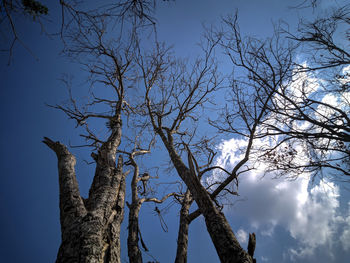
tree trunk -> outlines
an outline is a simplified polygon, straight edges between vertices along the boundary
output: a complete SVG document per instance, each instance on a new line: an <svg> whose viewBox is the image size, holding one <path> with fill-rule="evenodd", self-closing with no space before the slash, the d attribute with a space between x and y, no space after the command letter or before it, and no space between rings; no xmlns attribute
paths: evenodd
<svg viewBox="0 0 350 263"><path fill-rule="evenodd" d="M129 262L134 263L142 263L142 255L138 245L139 239L139 213L141 205L142 204L131 204L129 207L130 211L129 210L129 215L128 236L128 241L127 239L128 250Z"/></svg>
<svg viewBox="0 0 350 263"><path fill-rule="evenodd" d="M161 203L165 201L169 197L174 195L174 193L170 193L166 195L161 199L153 198L145 198L147 197L140 198L139 195L138 183L142 181L143 189L141 195L145 196L147 191L146 187L147 181L151 178L149 174L145 173L140 176L139 167L135 161L134 156L149 153L149 150L141 150L137 151L133 151L129 156L130 163L134 168L134 174L131 183L131 191L132 201L130 205L127 201L127 205L129 208L129 214L128 237L128 254L130 263L142 263L142 255L138 243L140 239L142 247L145 251L149 251L146 246L142 239L141 233L139 227L139 214L141 207L144 202L148 202Z"/></svg>
<svg viewBox="0 0 350 263"><path fill-rule="evenodd" d="M198 178L183 162L180 156L177 154L173 145L173 140L172 135L168 132L168 139L162 131L157 131L166 147L172 162L178 173L181 178L187 186L196 202L201 213L204 216L208 232L211 238L221 262L226 263L252 263L253 261L252 257L241 247L232 230L223 213L218 210L214 204L207 190L203 187ZM189 156L189 164L190 166L192 161Z"/></svg>
<svg viewBox="0 0 350 263"><path fill-rule="evenodd" d="M80 196L78 184L76 179L74 166L76 161L74 156L68 150L66 146L58 142L45 138L43 142L56 153L58 160L59 179L60 213L61 232L62 242L59 249L56 262L59 263L103 263L120 263L120 226L122 222L124 214L125 180L126 175L122 170L123 160L119 157L117 166L115 163L115 150L118 145L116 141L102 146L98 154L94 155L96 162L96 167L95 176L89 193L89 197L86 201ZM110 138L115 139L119 138L119 134L113 133Z"/></svg>
<svg viewBox="0 0 350 263"><path fill-rule="evenodd" d="M199 208L205 219L206 224L208 232L216 249L221 262L226 263L253 263L252 259L245 250L241 247L232 230L223 213L218 210L214 204L205 188L201 184L197 177L191 176L189 171L184 171L183 180L186 180L189 188Z"/></svg>
<svg viewBox="0 0 350 263"><path fill-rule="evenodd" d="M139 167L134 159L134 154L130 154L130 162L134 169L134 172L131 183L131 192L132 200L131 204L127 204L129 209L128 228L128 237L127 241L128 251L129 263L142 263L142 254L138 245L139 239L139 214L141 207L142 203L138 196L138 183L140 179L139 176Z"/></svg>
<svg viewBox="0 0 350 263"><path fill-rule="evenodd" d="M187 190L185 194L185 196L182 202L182 206L180 212L180 219L178 235L177 244L177 251L176 256L175 263L185 263L187 262L188 240L188 232L190 221L188 217L190 207L193 201L189 190Z"/></svg>

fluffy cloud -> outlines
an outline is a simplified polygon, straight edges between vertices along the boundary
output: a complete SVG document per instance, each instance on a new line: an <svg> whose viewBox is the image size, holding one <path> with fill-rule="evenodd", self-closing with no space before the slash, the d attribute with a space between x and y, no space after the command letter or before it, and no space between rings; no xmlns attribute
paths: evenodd
<svg viewBox="0 0 350 263"><path fill-rule="evenodd" d="M348 204L349 208L349 212L347 218L343 221L345 221L345 225L344 230L340 238L340 240L342 244L343 249L347 251L350 251L350 201Z"/></svg>
<svg viewBox="0 0 350 263"><path fill-rule="evenodd" d="M312 256L317 247L325 245L331 248L333 245L334 239L333 235L336 231L342 219L338 214L339 200L339 188L332 183L322 182L318 185L314 186L307 194L306 201L297 203L297 208L293 219L288 224L288 229L292 237L298 240L301 245L298 249L291 249L290 252L293 257L303 257Z"/></svg>
<svg viewBox="0 0 350 263"><path fill-rule="evenodd" d="M286 253L291 260L298 261L310 256L314 255L316 249L324 247L329 251L329 256L331 256L332 247L341 243L344 250L350 250L350 213L348 217L340 214L339 205L340 196L338 186L331 182L325 181L321 181L317 184L310 185L308 176L306 175L293 181L288 181L281 179L273 179L267 176L263 176L261 168L254 172L243 174L240 179L239 190L240 197L246 202L238 202L232 207L227 207L226 210L228 217L232 214L239 215L248 219L251 225L259 234L272 237L276 226L283 227L296 242L298 246L287 249ZM223 165L230 170L240 160L242 153L238 150L244 146L244 140L230 139L232 140L225 141L218 147L221 153L217 160L217 164ZM246 241L247 237L247 233L241 228L236 234L240 241ZM210 180L220 180L222 175L218 174L214 174ZM342 233L339 241L339 233Z"/></svg>
<svg viewBox="0 0 350 263"><path fill-rule="evenodd" d="M348 214L342 213L340 207L340 191L338 185L326 180L310 183L310 177L307 173L290 182L282 178L274 179L268 176L263 176L263 172L266 168L265 163L257 158L257 160L251 160L250 166L254 164L255 169L240 175L238 191L243 202L236 202L234 206L226 207L226 213L239 215L243 218L247 219L256 232L267 237L273 237L276 227L281 227L289 233L291 239L295 241L293 247L287 248L284 254L290 260L299 262L306 258L312 259L317 251L334 259L333 251L350 251L350 209ZM216 160L216 164L230 170L244 157L244 153L247 143L246 139L231 139L222 142L217 148L220 153ZM327 104L348 111L350 92L340 94L331 94L323 95L321 99L324 105L319 104L314 117L321 120L334 114L334 108L325 106ZM291 95L296 97L294 101L305 95L310 95L319 90L323 80L312 78L307 73L301 73L291 87ZM295 153L288 162L297 165L303 164L309 160L304 150L305 146L300 143L293 144ZM260 149L273 144L273 140L269 137L261 140L254 141L254 149ZM220 172L216 172L211 177L206 179L209 185L222 181L225 176ZM295 129L302 130L310 130L310 123L294 122ZM343 69L342 74L347 77L340 80L347 84L350 80L350 66ZM247 238L246 232L241 229L236 233L240 241ZM287 144L281 145L281 149L288 148ZM279 119L272 120L283 124L284 122ZM280 101L283 105L289 102ZM277 137L272 139L278 141ZM293 173L288 176L293 177ZM327 139L325 143L329 144Z"/></svg>
<svg viewBox="0 0 350 263"><path fill-rule="evenodd" d="M236 236L238 240L241 244L243 243L247 243L248 239L248 233L243 230L244 229L239 229L236 234Z"/></svg>

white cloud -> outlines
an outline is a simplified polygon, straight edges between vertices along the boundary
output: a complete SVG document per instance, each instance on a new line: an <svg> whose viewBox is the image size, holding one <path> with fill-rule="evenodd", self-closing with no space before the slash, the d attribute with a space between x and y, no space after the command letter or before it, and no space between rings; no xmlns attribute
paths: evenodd
<svg viewBox="0 0 350 263"><path fill-rule="evenodd" d="M239 179L239 193L244 202L239 202L230 208L226 208L226 212L240 215L248 220L257 233L264 236L273 237L276 226L282 227L289 233L291 238L296 240L297 246L287 249L285 254L290 259L301 262L303 258L312 257L317 249L322 249L331 259L334 247L341 248L345 251L350 251L350 208L349 215L342 215L339 208L340 204L339 186L327 180L321 181L317 184L309 185L309 175L305 174L292 181L288 181L281 179L272 179L262 174L266 167L262 160L251 160L251 166L253 162L256 169L248 173L242 174ZM247 143L246 139L231 139L222 142L218 147L219 155L216 160L216 164L230 170L244 157L244 153ZM313 78L305 73L301 74L289 88L292 98L296 97L295 101L302 96L309 96L321 89L322 80ZM321 101L335 107L341 107L345 112L349 111L350 92L341 94L330 94L321 96ZM298 165L305 163L308 159L304 151L305 147L301 143L293 144L295 152L292 156L285 155L289 158L286 162ZM319 104L314 117L320 120L334 114L334 109ZM277 137L254 141L255 149L260 149L280 141ZM211 177L206 179L209 184L221 180L226 176L219 172L215 172ZM293 122L294 128L300 130L310 130L310 123L304 122ZM343 74L348 74L344 82L350 82L350 66L343 69ZM274 125L283 124L284 120L272 119ZM288 144L282 144L280 149L288 149ZM285 105L286 101L276 101ZM238 233L242 239L242 232Z"/></svg>
<svg viewBox="0 0 350 263"><path fill-rule="evenodd" d="M268 176L262 176L262 169L258 169L255 173L252 172L241 175L239 186L239 195L246 201L237 203L232 207L225 207L227 216L238 214L248 220L258 234L272 237L276 226L282 227L296 240L298 245L285 251L291 260L300 261L304 258L313 255L318 248L325 247L325 251L329 251L329 256L332 257L332 247L342 242L344 250L350 250L350 214L346 219L339 211L339 190L338 186L331 182L323 181L316 185L309 186L309 178L306 174L292 181L288 181L281 179L273 179ZM219 147L221 154L217 160L217 164L224 165L227 169L231 169L242 157L242 153L237 149L245 145L243 140L231 139L222 143ZM241 228L237 233L237 238L242 241L247 239L247 233ZM211 180L219 180L222 175L214 174ZM339 241L338 232L343 231Z"/></svg>
<svg viewBox="0 0 350 263"><path fill-rule="evenodd" d="M248 233L242 229L239 229L236 234L236 236L238 240L241 244L243 243L247 243L248 239Z"/></svg>
<svg viewBox="0 0 350 263"><path fill-rule="evenodd" d="M346 251L350 251L350 202L348 203L349 207L349 211L348 215L345 219L345 225L343 233L341 234L340 241L344 250Z"/></svg>
<svg viewBox="0 0 350 263"><path fill-rule="evenodd" d="M293 257L300 257L313 256L315 248L325 245L332 248L334 242L333 235L336 231L338 224L338 216L337 209L339 206L339 188L330 182L326 183L321 181L319 185L314 186L308 193L308 196L305 202L299 202L293 219L288 224L288 229L292 237L299 241L300 245L299 248L291 250Z"/></svg>

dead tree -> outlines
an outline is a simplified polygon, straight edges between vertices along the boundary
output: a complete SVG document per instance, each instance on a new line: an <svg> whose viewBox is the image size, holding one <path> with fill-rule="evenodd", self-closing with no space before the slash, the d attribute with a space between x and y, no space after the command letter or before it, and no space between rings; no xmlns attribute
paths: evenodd
<svg viewBox="0 0 350 263"><path fill-rule="evenodd" d="M221 133L230 134L247 142L243 149L237 149L243 154L243 158L238 162L234 166L229 177L220 182L218 187L211 193L214 198L223 190L234 177L238 179L239 175L254 168L254 164L260 156L264 156L265 152L264 146L269 147L267 144L255 146L257 140L263 141L269 138L273 141L273 135L267 127L276 120L276 116L271 109L276 103L276 97L283 85L290 82L293 76L292 70L294 63L293 59L295 47L289 43L282 40L278 34L264 40L248 37L242 38L238 23L238 14L223 19L222 27L216 31L211 33L212 37L222 36L219 43L224 52L232 63L233 72L241 72L238 74L232 74L230 78L230 92L225 106L220 117L215 120L211 120L210 124L214 127Z"/></svg>
<svg viewBox="0 0 350 263"><path fill-rule="evenodd" d="M125 178L126 174L123 171L123 160L120 156L116 164L116 152L121 140L121 102L116 108L116 113L113 117L115 124L108 139L102 144L97 153L92 155L96 163L95 175L89 192L89 196L85 201L80 195L74 169L75 163L75 157L68 151L67 147L59 142L55 142L45 137L44 143L56 153L58 160L60 199L60 216L62 239L56 262L120 262L120 226L124 216Z"/></svg>
<svg viewBox="0 0 350 263"><path fill-rule="evenodd" d="M60 201L60 210L62 241L57 258L57 262L120 262L120 227L124 214L125 180L126 175L123 171L123 161L121 156L116 160L119 147L122 141L122 119L127 117L133 110L133 105L127 100L126 87L134 83L133 73L134 57L136 43L134 35L135 31L111 42L105 35L108 22L101 16L94 17L87 14L79 13L79 25L75 28L71 28L65 52L72 58L79 62L85 67L91 87L87 94L90 98L89 102L79 106L79 101L74 98L71 91L68 103L51 106L62 111L71 119L75 121L77 126L85 131L80 135L87 141L83 146L93 148L91 156L96 164L95 173L88 197L85 201L80 195L74 171L75 158L63 144L45 138L43 142L56 153L59 165ZM98 125L92 123L90 119L99 120ZM104 126L104 133L98 132ZM110 92L100 92L104 89Z"/></svg>
<svg viewBox="0 0 350 263"><path fill-rule="evenodd" d="M142 254L139 245L140 240L142 246L145 251L149 251L145 243L142 239L141 233L139 225L139 214L142 204L146 202L162 203L170 197L175 195L177 193L170 193L164 196L160 199L153 197L147 197L149 191L148 191L146 186L151 178L151 176L147 173L140 174L140 169L135 159L136 156L150 153L150 149L145 150L139 149L135 149L130 153L123 153L128 155L129 161L126 163L133 167L133 175L131 183L131 194L132 198L131 203L126 203L129 209L128 237L127 241L128 247L128 251L129 261L135 263L139 263L143 262L142 258ZM142 185L138 184L141 183Z"/></svg>
<svg viewBox="0 0 350 263"><path fill-rule="evenodd" d="M68 44L66 37L71 35L71 28L84 28L84 24L87 18L94 20L98 18L103 19L107 17L111 18L118 22L120 26L131 23L135 26L150 26L155 27L156 21L153 15L156 5L156 0L118 0L114 1L108 5L103 4L101 5L96 4L92 7L87 7L86 1L64 0L57 1L57 7L61 9L60 19L51 19L58 24L51 21L49 16L51 12L41 1L31 0L4 0L0 2L0 20L3 26L2 30L4 42L0 44L0 52L5 52L9 54L8 64L10 64L16 44L20 44L23 47L36 59L38 59L29 46L26 44L18 30L23 22L29 20L32 24L37 24L41 27L41 31L51 36L57 33L61 38L64 44ZM46 28L48 23L52 24L57 27L57 32L46 32ZM49 19L44 18L49 17Z"/></svg>
<svg viewBox="0 0 350 263"><path fill-rule="evenodd" d="M202 214L198 208L195 212L190 213L190 208L194 201L194 200L188 188L182 197L176 198L180 205L181 205L179 221L179 227L177 241L177 250L176 254L175 263L183 263L187 262L188 243L188 239L189 227L193 220L194 220ZM212 166L213 161L216 154L212 149L210 145L210 139L202 138L200 143L196 145L195 144L197 151L206 152L208 153L206 157L206 164L199 167L197 161L195 160L195 170L198 174L198 179L201 180L202 176L207 172L216 169L220 168ZM188 148L188 144L184 144L186 148L190 151ZM209 186L205 189L209 190L211 186Z"/></svg>
<svg viewBox="0 0 350 263"><path fill-rule="evenodd" d="M330 9L328 14L320 16L310 21L301 20L295 33L282 27L277 34L292 41L298 47L297 52L302 55L303 61L295 59L289 73L293 77L283 84L275 95L274 103L269 106L269 111L276 117L274 122L266 123L265 128L273 137L278 138L275 146L270 148L263 160L269 163L270 172L278 171L278 175L286 175L294 178L303 173L310 174L313 178L317 176L321 179L336 180L348 181L350 158L349 143L350 139L349 118L349 98L348 100L350 53L347 45L349 41L349 12L350 8L348 4L343 6Z"/></svg>
<svg viewBox="0 0 350 263"><path fill-rule="evenodd" d="M146 88L145 101L150 119L155 133L159 136L167 151L171 160L172 164L175 168L179 176L187 186L198 206L201 213L205 219L206 225L221 262L252 262L252 258L248 254L240 245L224 215L218 208L206 189L201 183L193 167L194 159L188 150L188 165L186 165L177 149L181 142L181 137L188 135L190 131L185 129L181 131L181 124L185 121L194 120L199 117L195 113L218 87L220 80L215 69L215 63L212 59L213 49L217 42L208 41L206 47L204 47L204 60L197 60L192 70L188 72L183 64L171 61L165 57L168 55L158 48L153 56L151 56L147 62L145 57L138 60L143 74L144 84ZM158 88L159 95L158 100L154 97L151 98L152 90ZM174 136L180 137L180 141L175 141ZM158 71L152 70L154 67Z"/></svg>
<svg viewBox="0 0 350 263"><path fill-rule="evenodd" d="M350 83L349 77L350 51L348 47L350 18L349 14L350 6L346 5L332 10L328 14L310 21L301 20L295 33L283 29L282 34L300 47L297 51L304 55L305 61L295 61L293 69L293 79L282 86L276 95L275 102L269 109L276 117L276 121L266 126L274 135L280 137L280 143L272 149L266 159L271 163L272 170L276 169L282 174L292 173L296 176L301 173L306 172L314 176L324 176L331 180L336 178L342 180L349 180L350 152L349 146L350 138L349 100L348 95ZM323 173L326 168L327 172Z"/></svg>
<svg viewBox="0 0 350 263"><path fill-rule="evenodd" d="M90 189L88 198L84 201L80 195L74 171L75 158L63 144L45 138L44 142L55 152L58 158L60 185L60 210L62 241L58 254L56 262L120 262L120 225L123 219L124 213L125 183L125 174L123 170L123 161L121 155L116 162L117 151L122 139L122 122L123 106L125 102L124 75L130 63L122 63L121 57L117 59L112 51L105 48L103 55L114 62L112 69L113 75L96 69L106 61L100 61L95 65L96 70L91 71L95 76L104 78L99 80L106 86L112 88L116 94L116 100L109 100L99 97L93 96L94 99L90 106L95 106L103 102L110 108L109 115L90 111L85 107L81 110L72 96L70 100L70 104L66 106L58 105L53 107L63 111L68 117L76 121L77 125L85 128L86 133L81 135L89 142L86 146L93 147L98 153L92 151L91 155L96 164L95 175ZM90 118L107 120L108 134L107 139L98 138L89 125ZM102 42L99 42L102 48Z"/></svg>
<svg viewBox="0 0 350 263"><path fill-rule="evenodd" d="M207 32L206 38L208 44L204 50L204 57L202 61L198 61L193 70L186 71L182 63L177 68L175 62L163 63L169 60L159 51L149 60L149 64L142 64L146 89L146 103L153 128L162 141L178 174L187 186L197 204L199 209L187 217L192 219L202 214L205 219L208 231L221 261L226 262L253 262L253 257L245 252L240 246L223 213L220 212L219 204L216 199L220 194L227 193L238 195L238 177L254 168L250 160L252 156L256 156L258 149L254 147L254 141L270 135L262 129L262 124L269 122L271 117L269 108L276 93L284 81L288 81L291 76L289 75L292 64L292 55L293 47L282 48L278 45L274 46L272 38L266 42L250 39L245 42L241 39L236 16L224 20L225 30ZM221 82L216 70L216 65L211 59L214 46L221 46L236 67L242 67L248 75L234 76L230 79L231 97L220 118L210 122L219 132L235 134L247 140L246 146L242 149L243 157L229 172L224 167L208 166L201 168L198 164L198 154L191 154L190 142L195 135L195 128L191 129L199 119L199 112L203 109L205 104ZM221 179L211 183L209 189L203 186L201 178L204 174L216 170L223 172ZM152 96L152 89L157 89L161 95L161 99ZM188 165L183 161L182 148L187 155ZM159 68L158 73L153 75L149 74L152 68ZM185 143L185 137L190 138Z"/></svg>

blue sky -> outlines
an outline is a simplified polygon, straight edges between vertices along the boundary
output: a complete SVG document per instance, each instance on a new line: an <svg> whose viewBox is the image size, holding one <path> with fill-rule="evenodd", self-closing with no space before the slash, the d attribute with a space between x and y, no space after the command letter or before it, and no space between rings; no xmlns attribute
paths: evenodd
<svg viewBox="0 0 350 263"><path fill-rule="evenodd" d="M62 44L54 37L50 38L40 33L40 29L23 21L18 23L18 31L32 51L39 58L38 62L20 45L16 46L11 66L7 66L8 55L2 53L0 67L1 80L0 97L2 102L0 106L2 128L0 132L2 141L0 150L1 162L0 209L1 213L0 262L54 262L60 242L57 165L56 157L41 141L44 135L68 144L79 142L78 132L74 128L74 123L70 121L61 113L47 107L44 103L55 104L64 101L68 94L59 79L65 72L74 75L78 84L73 90L78 93L84 90L81 66L71 62L60 55ZM243 179L240 185L240 198L231 202L235 205L224 208L226 215L242 243L246 247L246 233L255 231L257 235L256 256L259 262L346 262L350 257L350 226L349 185L342 185L329 182L309 185L307 179L302 179L291 182L262 178L258 172ZM284 19L293 26L301 18L306 18L312 15L311 11L289 9L290 4L298 1L276 0L228 0L216 1L212 0L194 1L177 0L173 2L159 2L156 16L159 23L159 37L174 46L175 53L182 56L191 56L197 52L197 45L202 32L202 23L214 23L219 21L221 15L232 14L238 8L241 30L245 34L264 38L272 33L272 23ZM179 207L175 204L163 215L170 232L164 233L161 229L158 218L153 212L154 204L146 204L142 209L140 218L143 238L150 250L150 254L163 263L173 261L175 257ZM199 218L190 225L188 262L219 262L214 248L206 231L203 218ZM71 150L77 157L77 175L82 194L86 195L93 176L93 166L86 165L83 160L89 160L89 151L80 149ZM231 166L234 162L234 146L238 143L229 137L217 147L221 150L218 162L223 160ZM52 14L51 21L57 21L57 6L50 2L49 9ZM127 226L124 222L122 229L122 242L126 243ZM47 31L52 32L57 28L57 24L47 22ZM327 9L330 1L321 1L320 9ZM127 262L126 245L122 253L123 262ZM145 262L153 259L145 254ZM176 180L176 176L171 176L169 180ZM168 202L163 207L172 204Z"/></svg>

